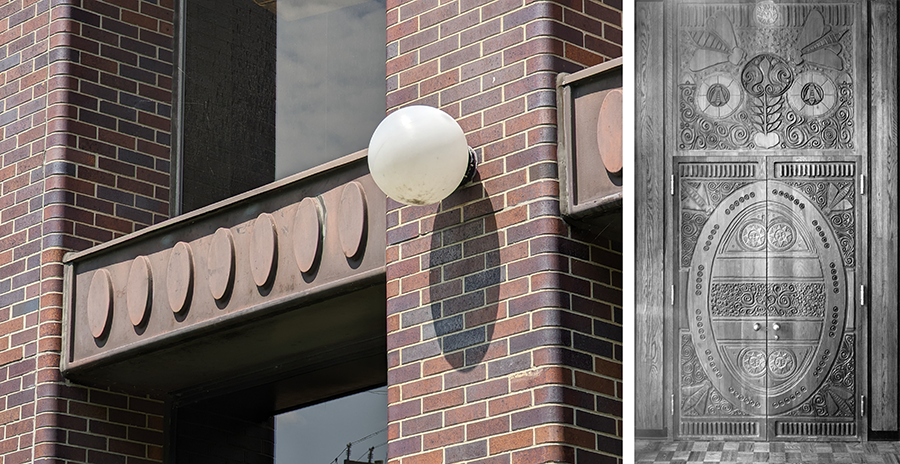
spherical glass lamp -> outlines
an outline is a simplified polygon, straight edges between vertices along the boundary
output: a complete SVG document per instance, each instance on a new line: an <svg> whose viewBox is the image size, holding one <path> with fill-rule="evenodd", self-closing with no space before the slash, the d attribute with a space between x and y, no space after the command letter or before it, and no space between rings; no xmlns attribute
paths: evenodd
<svg viewBox="0 0 900 464"><path fill-rule="evenodd" d="M468 146L462 129L450 115L436 108L425 106L409 106L396 111L388 116L378 125L371 138L368 150L368 165L374 181L385 194L397 201L409 205L426 205L439 202L451 194L461 185L471 180L475 172L475 155Z"/></svg>

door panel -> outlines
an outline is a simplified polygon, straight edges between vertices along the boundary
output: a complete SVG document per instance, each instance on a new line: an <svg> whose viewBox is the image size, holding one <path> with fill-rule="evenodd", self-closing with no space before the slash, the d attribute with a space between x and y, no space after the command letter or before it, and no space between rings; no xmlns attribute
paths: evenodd
<svg viewBox="0 0 900 464"><path fill-rule="evenodd" d="M861 257L865 204L856 190L867 168L864 107L866 74L863 59L865 23L864 3L842 1L752 2L696 2L687 0L671 2L667 17L672 26L667 59L669 145L673 183L674 247L668 254L675 283L676 359L676 434L683 437L733 436L756 439L856 439L860 428L858 366L864 358L856 328L859 283L864 281Z"/></svg>
<svg viewBox="0 0 900 464"><path fill-rule="evenodd" d="M682 268L682 311L679 407L680 433L687 436L738 435L756 439L802 437L813 435L856 436L855 342L852 282L855 264L856 230L855 165L851 162L780 161L772 156L742 163L731 178L720 178L722 164L736 166L732 159L679 159L680 257L691 257ZM798 162L810 168L799 172L786 169Z"/></svg>

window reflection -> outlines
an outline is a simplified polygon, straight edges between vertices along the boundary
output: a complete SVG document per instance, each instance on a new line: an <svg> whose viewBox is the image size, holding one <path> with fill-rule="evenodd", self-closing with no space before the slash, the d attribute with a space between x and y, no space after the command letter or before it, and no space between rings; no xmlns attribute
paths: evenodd
<svg viewBox="0 0 900 464"><path fill-rule="evenodd" d="M385 113L385 0L185 0L182 62L175 77L182 89L180 123L181 181L176 187L181 199L181 212L190 211L365 148L371 135Z"/></svg>
<svg viewBox="0 0 900 464"><path fill-rule="evenodd" d="M374 447L372 462L379 460L386 462L387 424L387 386L374 389L285 413L276 416L276 464L322 464L345 463L347 443L351 443L351 461L368 462L368 450Z"/></svg>

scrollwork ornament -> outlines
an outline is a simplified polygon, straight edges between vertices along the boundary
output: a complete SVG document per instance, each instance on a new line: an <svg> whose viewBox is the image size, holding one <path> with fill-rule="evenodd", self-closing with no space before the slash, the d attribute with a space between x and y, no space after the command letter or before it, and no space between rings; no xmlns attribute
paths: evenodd
<svg viewBox="0 0 900 464"><path fill-rule="evenodd" d="M855 375L854 349L855 345L855 334L845 334L841 343L841 348L830 373L817 391L806 401L789 412L789 416L853 418L856 414Z"/></svg>
<svg viewBox="0 0 900 464"><path fill-rule="evenodd" d="M828 224L835 235L840 248L843 264L848 267L855 266L855 243L856 231L854 202L855 198L853 181L805 181L803 182L788 182L789 185L803 193L828 220Z"/></svg>
<svg viewBox="0 0 900 464"><path fill-rule="evenodd" d="M780 25L779 6L767 1L758 3L751 16L759 26L757 34L742 39L743 46L731 42L710 48L716 37L732 37L727 15L717 14L702 31L695 29L685 31L682 40L687 49L681 65L687 67L680 89L679 108L681 119L678 129L679 149L688 150L802 149L853 149L854 141L852 70L847 67L853 62L844 56L853 38L845 27L833 28L827 24L821 12L811 8L799 37L796 27L772 27L761 21L760 17ZM746 60L744 50L775 50L784 50L778 54L764 51ZM717 58L701 66L693 66L699 57ZM740 61L727 63L731 51L742 57ZM773 42L784 46L773 48Z"/></svg>
<svg viewBox="0 0 900 464"><path fill-rule="evenodd" d="M682 211L681 231L682 265L689 266L698 238L708 217L705 213L695 212Z"/></svg>
<svg viewBox="0 0 900 464"><path fill-rule="evenodd" d="M713 317L745 318L750 317L790 317L823 318L825 314L826 293L824 283L726 283L720 282L710 285L710 310Z"/></svg>
<svg viewBox="0 0 900 464"><path fill-rule="evenodd" d="M681 369L681 382L680 387L681 395L681 410L683 416L696 416L747 415L725 398L713 385L705 373L695 350L691 335L682 333L681 342L681 355L680 359Z"/></svg>

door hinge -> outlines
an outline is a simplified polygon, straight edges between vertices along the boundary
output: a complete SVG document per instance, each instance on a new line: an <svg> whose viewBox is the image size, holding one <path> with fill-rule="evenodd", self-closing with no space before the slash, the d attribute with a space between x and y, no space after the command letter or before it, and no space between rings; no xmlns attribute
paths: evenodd
<svg viewBox="0 0 900 464"><path fill-rule="evenodd" d="M860 285L860 296L859 303L861 307L864 306L866 301L865 296L865 285L863 284L864 285Z"/></svg>
<svg viewBox="0 0 900 464"><path fill-rule="evenodd" d="M867 176L865 175L861 175L860 178L860 186L859 184L860 195L866 195L867 193Z"/></svg>
<svg viewBox="0 0 900 464"><path fill-rule="evenodd" d="M674 305L675 303L675 287L676 286L672 285L670 287L670 304Z"/></svg>
<svg viewBox="0 0 900 464"><path fill-rule="evenodd" d="M861 394L860 399L860 408L861 416L865 417L866 413L866 396Z"/></svg>
<svg viewBox="0 0 900 464"><path fill-rule="evenodd" d="M674 175L670 175L670 195L673 196L674 196L675 188L675 177Z"/></svg>

